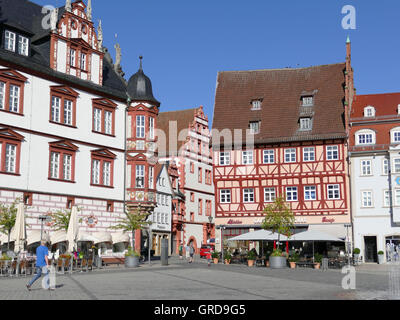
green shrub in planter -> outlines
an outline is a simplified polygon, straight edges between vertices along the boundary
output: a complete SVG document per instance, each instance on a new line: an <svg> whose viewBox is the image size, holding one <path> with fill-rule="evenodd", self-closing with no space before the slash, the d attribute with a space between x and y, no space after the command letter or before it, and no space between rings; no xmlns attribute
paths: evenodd
<svg viewBox="0 0 400 320"><path fill-rule="evenodd" d="M353 254L359 255L361 252L362 251L358 248L356 248L353 250Z"/></svg>
<svg viewBox="0 0 400 320"><path fill-rule="evenodd" d="M220 257L220 253L218 251L214 251L212 254L212 258L215 259L219 259Z"/></svg>
<svg viewBox="0 0 400 320"><path fill-rule="evenodd" d="M132 249L132 247L129 247L127 253L126 252L125 257L140 257L140 253Z"/></svg>
<svg viewBox="0 0 400 320"><path fill-rule="evenodd" d="M224 260L230 261L232 259L232 255L228 252L227 251L224 255Z"/></svg>
<svg viewBox="0 0 400 320"><path fill-rule="evenodd" d="M5 261L9 261L13 259L12 258L8 256L6 255L8 254L3 254L1 258L0 259L1 260Z"/></svg>
<svg viewBox="0 0 400 320"><path fill-rule="evenodd" d="M283 251L279 249L275 249L272 253L271 256L274 257L280 257L284 256Z"/></svg>
<svg viewBox="0 0 400 320"><path fill-rule="evenodd" d="M383 251L379 251L378 254L379 255L384 255L384 252Z"/></svg>
<svg viewBox="0 0 400 320"><path fill-rule="evenodd" d="M297 253L293 254L293 255L289 257L289 261L292 262L298 262L300 258L300 255Z"/></svg>
<svg viewBox="0 0 400 320"><path fill-rule="evenodd" d="M250 260L256 260L256 253L255 255L254 251L249 251L247 255L247 259Z"/></svg>
<svg viewBox="0 0 400 320"><path fill-rule="evenodd" d="M318 263L322 263L323 256L320 254L315 254L314 259L315 262Z"/></svg>

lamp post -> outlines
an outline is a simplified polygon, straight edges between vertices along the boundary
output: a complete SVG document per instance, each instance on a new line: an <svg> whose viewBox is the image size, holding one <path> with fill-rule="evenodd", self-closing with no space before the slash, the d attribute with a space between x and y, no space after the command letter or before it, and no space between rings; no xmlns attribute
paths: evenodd
<svg viewBox="0 0 400 320"><path fill-rule="evenodd" d="M352 226L351 224L345 224L345 226L347 234L347 247L348 263L349 267L350 265L350 260L351 250L350 241L349 232L349 228L353 227Z"/></svg>
<svg viewBox="0 0 400 320"><path fill-rule="evenodd" d="M225 226L221 226L221 249L222 259L222 263L225 264L224 257L224 247L223 238L224 240L223 235L224 231L226 228Z"/></svg>
<svg viewBox="0 0 400 320"><path fill-rule="evenodd" d="M41 233L40 240L43 240L43 231L44 225L43 225L45 221L46 221L50 218L47 216L41 216L40 215L39 220L41 220Z"/></svg>
<svg viewBox="0 0 400 320"><path fill-rule="evenodd" d="M212 227L213 217L211 216L208 217L210 228L210 233L211 235Z"/></svg>

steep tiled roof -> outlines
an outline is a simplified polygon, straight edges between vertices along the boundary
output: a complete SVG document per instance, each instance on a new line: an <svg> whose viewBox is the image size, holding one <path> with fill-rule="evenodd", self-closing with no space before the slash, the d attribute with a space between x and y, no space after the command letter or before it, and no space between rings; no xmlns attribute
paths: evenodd
<svg viewBox="0 0 400 320"><path fill-rule="evenodd" d="M351 150L353 152L366 152L371 151L375 152L388 150L391 143L391 138L390 131L394 128L400 127L400 116L398 113L398 108L400 105L400 93L388 93L384 94L356 95L352 108L350 121L352 125L349 138ZM368 129L375 131L376 143L377 144L369 146L356 146L356 138L355 136L358 131ZM364 110L366 106L371 106L375 108L375 117L364 117Z"/></svg>
<svg viewBox="0 0 400 320"><path fill-rule="evenodd" d="M178 151L181 146L186 142L186 138L188 134L189 125L194 121L195 115L197 108L193 109L190 109L168 112L159 113L158 117L157 122L158 129L165 133L166 137L165 146L163 142L159 137L159 144L158 148L160 157L167 156L174 156L178 155ZM170 123L172 128L177 128L176 132L170 131ZM169 145L170 141L172 142L172 146ZM177 143L173 143L175 138Z"/></svg>
<svg viewBox="0 0 400 320"><path fill-rule="evenodd" d="M111 95L123 99L127 99L126 90L126 85L123 79L115 72L112 63L107 59L103 59L103 85L99 86L90 81L86 81L54 70L50 68L50 31L42 28L42 21L46 14L42 14L42 6L38 5L27 0L0 0L0 25L9 25L23 32L32 34L31 52L31 56L27 57L11 53L4 49L0 48L0 59L9 63L13 64L60 79L60 80L74 82L84 87ZM59 9L59 18L64 11L64 6Z"/></svg>
<svg viewBox="0 0 400 320"><path fill-rule="evenodd" d="M345 63L335 64L296 69L287 69L219 72L218 76L214 111L213 128L221 131L225 129L239 129L248 130L250 121L261 121L260 133L255 136L255 143L264 143L298 141L339 138L345 137L344 112L344 103ZM313 115L313 127L311 131L303 132L299 131L299 118L306 115ZM301 96L314 93L314 107L301 107ZM252 111L252 100L262 100L262 108L258 111ZM214 138L213 145L221 143Z"/></svg>

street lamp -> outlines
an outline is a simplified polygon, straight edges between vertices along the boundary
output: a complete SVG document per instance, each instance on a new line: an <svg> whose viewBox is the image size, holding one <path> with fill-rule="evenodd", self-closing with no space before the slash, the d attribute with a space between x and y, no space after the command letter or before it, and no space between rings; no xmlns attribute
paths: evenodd
<svg viewBox="0 0 400 320"><path fill-rule="evenodd" d="M49 216L41 216L40 215L39 220L41 220L41 232L40 241L44 240L43 239L43 229L44 225L43 227L44 222L49 220Z"/></svg>
<svg viewBox="0 0 400 320"><path fill-rule="evenodd" d="M345 224L345 226L347 233L347 248L348 260L348 264L350 267L350 262L351 248L351 244L349 234L349 228L353 227L352 226L352 224Z"/></svg>
<svg viewBox="0 0 400 320"><path fill-rule="evenodd" d="M221 249L222 259L222 263L225 264L224 253L224 246L223 239L224 241L223 234L223 233L226 228L225 226L221 226Z"/></svg>

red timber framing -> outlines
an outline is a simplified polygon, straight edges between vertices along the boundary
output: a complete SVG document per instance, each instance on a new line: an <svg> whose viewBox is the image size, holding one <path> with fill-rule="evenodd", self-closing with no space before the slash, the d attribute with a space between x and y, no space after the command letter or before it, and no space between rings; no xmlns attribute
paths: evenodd
<svg viewBox="0 0 400 320"><path fill-rule="evenodd" d="M7 112L19 115L23 115L24 107L24 92L25 82L29 79L12 69L7 68L0 70L0 81L1 89L0 87L1 92L0 99L1 99L0 104L0 112ZM13 106L10 107L10 90L12 86L19 88L18 91L17 111L13 111Z"/></svg>
<svg viewBox="0 0 400 320"><path fill-rule="evenodd" d="M343 140L327 140L308 143L277 144L268 146L258 146L254 151L254 165L241 165L241 151L230 151L231 159L230 165L223 166L219 165L219 152L215 152L214 175L214 181L216 192L216 218L231 217L263 217L263 211L269 200L264 198L264 188L273 189L276 197L282 196L286 199L286 187L297 187L297 201L286 201L297 216L324 216L345 215L349 214L348 202L347 167L346 158L347 154ZM296 149L296 162L285 163L285 149ZM328 199L328 186L339 185L339 199ZM274 150L274 163L264 163L263 150ZM327 160L328 147L337 146L338 154L337 160ZM244 202L244 189L254 189L254 202ZM220 197L221 190L230 190L230 203L220 203ZM311 161L304 161L304 148L314 148L314 156ZM315 187L316 198L305 199L305 187Z"/></svg>
<svg viewBox="0 0 400 320"><path fill-rule="evenodd" d="M71 183L75 183L75 156L79 148L68 141L64 140L60 141L49 143L49 180ZM67 156L71 157L70 158L70 175L65 172L64 168L64 162ZM54 154L58 155L57 158L58 158L57 165L55 165L55 161Z"/></svg>
<svg viewBox="0 0 400 320"><path fill-rule="evenodd" d="M91 186L98 187L109 188L113 188L114 184L114 160L116 159L116 155L106 149L96 150L91 152ZM94 170L95 162L99 163L98 170L98 176L97 179L94 175ZM109 171L108 184L105 174L105 167L108 163L109 167ZM96 179L97 183L93 180Z"/></svg>
<svg viewBox="0 0 400 320"><path fill-rule="evenodd" d="M97 99L92 99L93 108L92 115L92 132L95 133L102 134L115 137L115 113L117 106L114 102L108 99L103 98L99 98ZM101 126L100 131L96 131L95 120L95 109L101 110ZM107 133L106 130L105 123L106 125L106 112L110 112L112 115L112 124L111 133Z"/></svg>
<svg viewBox="0 0 400 320"><path fill-rule="evenodd" d="M20 173L21 144L25 137L8 128L4 128L0 130L0 174L19 175ZM6 161L8 156L8 161ZM8 166L5 164L8 163Z"/></svg>
<svg viewBox="0 0 400 320"><path fill-rule="evenodd" d="M87 74L87 80L91 80L93 77L93 72L99 72L99 84L103 84L103 68L102 63L104 54L99 47L97 36L93 22L88 20L85 12L86 6L81 0L76 2L72 3L72 12L65 11L58 23L57 33L51 33L51 44L50 67L55 70L58 68L57 63L58 41L63 41L67 43L66 62L66 73L70 74L72 69L76 71L76 76L80 79L82 74ZM99 70L91 70L91 61L93 52L100 56ZM75 50L75 62L74 66L71 65L71 49ZM81 66L81 55L86 54L85 66ZM72 30L78 30L78 38L72 38ZM66 36L62 35L63 30L62 25L64 25L66 29ZM82 39L83 35L87 36L89 43ZM77 14L73 14L77 10Z"/></svg>
<svg viewBox="0 0 400 320"><path fill-rule="evenodd" d="M77 98L79 97L79 93L69 87L61 85L62 86L50 86L50 99L49 118L49 122L60 125L76 128L76 118ZM72 103L72 119L66 119L65 115L66 115L65 109L68 102ZM59 107L58 108L58 114L56 114L55 108Z"/></svg>

